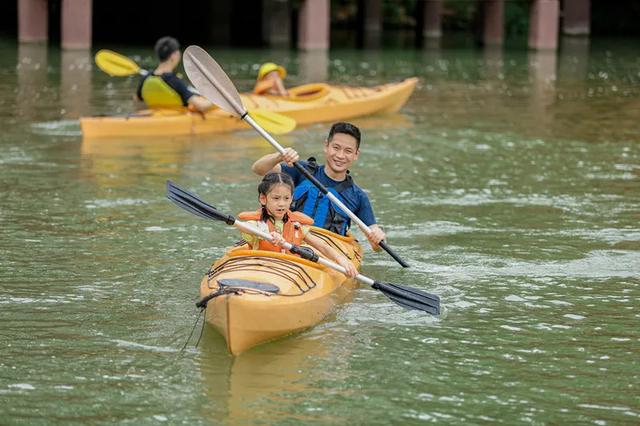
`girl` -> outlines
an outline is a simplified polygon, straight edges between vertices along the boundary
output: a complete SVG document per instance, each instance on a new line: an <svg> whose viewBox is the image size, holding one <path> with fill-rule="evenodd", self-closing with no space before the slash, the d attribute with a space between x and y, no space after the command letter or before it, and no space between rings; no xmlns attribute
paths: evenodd
<svg viewBox="0 0 640 426"><path fill-rule="evenodd" d="M294 185L290 176L283 173L270 173L265 175L258 188L261 208L254 212L243 212L238 215L238 219L250 221L260 229L270 233L274 239L273 243L263 240L256 236L243 233L242 237L253 249L286 252L282 246L285 241L295 245L305 242L328 258L345 268L349 277L353 278L359 273L351 261L331 247L321 239L309 233L309 227L314 220L300 212L293 212L289 210L293 195Z"/></svg>

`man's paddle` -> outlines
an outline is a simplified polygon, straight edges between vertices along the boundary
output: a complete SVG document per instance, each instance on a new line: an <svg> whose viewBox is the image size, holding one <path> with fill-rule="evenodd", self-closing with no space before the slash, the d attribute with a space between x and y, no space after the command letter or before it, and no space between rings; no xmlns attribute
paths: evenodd
<svg viewBox="0 0 640 426"><path fill-rule="evenodd" d="M217 220L236 227L242 231L255 235L269 241L273 240L271 235L252 226L247 223L236 220L233 216L222 213L202 200L194 194L180 188L171 181L167 181L167 196L173 203L189 212L206 219ZM361 274L357 274L356 279L383 293L394 302L406 308L424 311L433 315L440 315L440 300L438 296L413 288L385 282L376 281ZM342 266L319 256L311 249L307 247L302 247L286 243L285 248L307 260L329 267L344 274L345 270Z"/></svg>
<svg viewBox="0 0 640 426"><path fill-rule="evenodd" d="M248 115L239 94L234 85L226 74L213 58L206 53L202 48L193 45L186 48L184 55L184 68L190 80L205 97L222 109L239 117L248 123L280 153L284 154L285 150L276 140ZM358 225L366 235L371 235L371 229L351 211L304 167L296 162L293 166L316 186L335 205L348 215L350 219ZM405 262L392 250L387 245L384 240L378 244L397 261L403 267L410 266Z"/></svg>
<svg viewBox="0 0 640 426"><path fill-rule="evenodd" d="M143 69L134 61L128 57L107 49L102 49L95 54L95 62L102 71L111 76L119 77L123 77L135 75L141 75L146 76L150 72ZM285 134L294 130L297 125L296 121L292 118L275 112L263 109L251 110L250 115L264 127L275 134Z"/></svg>

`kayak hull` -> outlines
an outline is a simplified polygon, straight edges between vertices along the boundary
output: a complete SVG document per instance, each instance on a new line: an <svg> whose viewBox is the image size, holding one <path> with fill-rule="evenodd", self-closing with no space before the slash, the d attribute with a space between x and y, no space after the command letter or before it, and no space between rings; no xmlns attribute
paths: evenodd
<svg viewBox="0 0 640 426"><path fill-rule="evenodd" d="M242 101L248 110L261 109L272 111L291 117L300 125L321 122L339 121L372 114L396 112L404 105L414 90L418 79L413 77L400 82L371 87L332 86L318 83L314 84L326 88L319 97L309 95L309 100L300 97L295 100L280 97L249 94L241 94ZM124 116L80 117L80 125L84 138L148 137L210 134L221 133L250 128L245 122L230 114L218 109L203 114L184 110L145 110Z"/></svg>
<svg viewBox="0 0 640 426"><path fill-rule="evenodd" d="M201 299L210 295L226 291L208 302L205 313L206 322L218 331L225 338L230 354L237 355L259 344L310 328L324 319L349 292L355 283L343 275L316 263L310 262L295 256L280 253L252 250L241 247L231 250L214 263L201 282L200 291ZM318 235L343 252L359 267L362 257L362 248L353 237L341 237L324 230L313 228L314 235Z"/></svg>

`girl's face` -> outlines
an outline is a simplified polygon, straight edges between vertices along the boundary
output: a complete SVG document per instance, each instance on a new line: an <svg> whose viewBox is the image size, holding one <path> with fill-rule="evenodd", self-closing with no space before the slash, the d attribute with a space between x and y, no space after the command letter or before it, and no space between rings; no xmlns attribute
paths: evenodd
<svg viewBox="0 0 640 426"><path fill-rule="evenodd" d="M266 206L268 213L276 219L281 220L291 205L292 199L292 192L291 187L285 184L275 184L266 195L262 194L259 195L259 200L262 205Z"/></svg>

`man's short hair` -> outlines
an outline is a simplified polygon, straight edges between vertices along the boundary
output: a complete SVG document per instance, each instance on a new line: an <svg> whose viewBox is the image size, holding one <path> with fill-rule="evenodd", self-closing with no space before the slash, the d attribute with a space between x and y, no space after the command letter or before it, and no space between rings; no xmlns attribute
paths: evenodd
<svg viewBox="0 0 640 426"><path fill-rule="evenodd" d="M352 136L356 140L357 144L357 148L358 150L360 145L361 139L361 134L359 129L354 125L350 123L344 122L338 122L333 124L329 132L327 139L327 141L331 141L335 133L339 133L346 134Z"/></svg>
<svg viewBox="0 0 640 426"><path fill-rule="evenodd" d="M168 59L173 52L180 50L180 44L175 38L168 36L159 39L156 43L154 49L157 56L161 62L163 62Z"/></svg>

